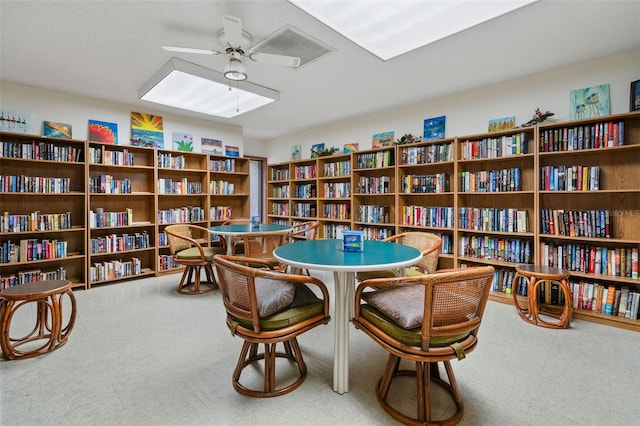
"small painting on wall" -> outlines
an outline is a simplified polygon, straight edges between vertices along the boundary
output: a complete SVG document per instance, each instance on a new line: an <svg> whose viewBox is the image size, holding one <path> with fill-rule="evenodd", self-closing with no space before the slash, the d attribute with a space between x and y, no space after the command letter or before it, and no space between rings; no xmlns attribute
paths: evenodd
<svg viewBox="0 0 640 426"><path fill-rule="evenodd" d="M325 148L325 144L323 143L312 144L310 158L315 158L319 157L319 155Z"/></svg>
<svg viewBox="0 0 640 426"><path fill-rule="evenodd" d="M515 122L515 116L506 117L490 120L488 127L488 132L498 132L507 130L514 129L516 125Z"/></svg>
<svg viewBox="0 0 640 426"><path fill-rule="evenodd" d="M291 159L292 161L296 161L301 159L301 144L291 145Z"/></svg>
<svg viewBox="0 0 640 426"><path fill-rule="evenodd" d="M163 120L161 116L156 116L142 113L132 112L131 115L131 145L138 146L164 148Z"/></svg>
<svg viewBox="0 0 640 426"><path fill-rule="evenodd" d="M72 135L72 127L70 124L60 123L48 121L44 121L43 135L46 137L50 137L67 139L71 139Z"/></svg>
<svg viewBox="0 0 640 426"><path fill-rule="evenodd" d="M640 79L631 83L630 94L630 112L640 110Z"/></svg>
<svg viewBox="0 0 640 426"><path fill-rule="evenodd" d="M182 132L177 132L173 131L172 134L173 149L178 151L189 152L193 152L193 136L190 134Z"/></svg>
<svg viewBox="0 0 640 426"><path fill-rule="evenodd" d="M425 119L424 121L423 140L428 141L442 139L445 137L445 128L446 116L442 116Z"/></svg>
<svg viewBox="0 0 640 426"><path fill-rule="evenodd" d="M609 84L602 85L573 90L570 95L570 119L572 120L605 116L610 115L610 97Z"/></svg>
<svg viewBox="0 0 640 426"><path fill-rule="evenodd" d="M88 122L88 137L89 141L104 142L102 143L117 144L118 142L118 134L117 123L105 122L104 121L92 120L90 119Z"/></svg>
<svg viewBox="0 0 640 426"><path fill-rule="evenodd" d="M226 156L231 157L239 157L239 147L226 145L225 148L225 152Z"/></svg>
<svg viewBox="0 0 640 426"><path fill-rule="evenodd" d="M346 143L348 144L344 144L343 151L343 153L346 153L357 152L359 148L359 143Z"/></svg>
<svg viewBox="0 0 640 426"><path fill-rule="evenodd" d="M372 149L378 149L393 146L394 138L394 134L393 130L388 132L378 133L373 135L372 144Z"/></svg>
<svg viewBox="0 0 640 426"><path fill-rule="evenodd" d="M19 112L2 109L0 112L0 131L4 131L20 133L31 133L31 113Z"/></svg>
<svg viewBox="0 0 640 426"><path fill-rule="evenodd" d="M201 138L201 149L202 153L206 153L216 155L223 155L224 151L223 149L223 145L221 140L212 139L208 138Z"/></svg>

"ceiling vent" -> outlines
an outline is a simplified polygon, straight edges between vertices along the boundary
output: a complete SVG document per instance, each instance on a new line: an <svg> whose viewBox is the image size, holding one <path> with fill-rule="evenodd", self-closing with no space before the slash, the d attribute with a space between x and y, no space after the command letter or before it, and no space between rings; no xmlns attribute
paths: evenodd
<svg viewBox="0 0 640 426"><path fill-rule="evenodd" d="M298 69L328 53L332 50L329 46L304 33L300 30L289 25L286 25L260 42L251 51L255 52L297 57L302 60Z"/></svg>

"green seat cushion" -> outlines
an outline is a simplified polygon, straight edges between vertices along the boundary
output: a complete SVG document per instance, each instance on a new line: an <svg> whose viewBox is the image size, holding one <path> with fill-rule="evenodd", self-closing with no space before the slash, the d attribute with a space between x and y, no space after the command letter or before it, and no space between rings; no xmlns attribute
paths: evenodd
<svg viewBox="0 0 640 426"><path fill-rule="evenodd" d="M313 317L322 313L324 308L324 304L321 300L313 303L305 305L292 307L287 308L272 315L261 319L260 323L262 330L278 330L298 323ZM252 328L252 325L250 321L238 320L240 324L247 328Z"/></svg>
<svg viewBox="0 0 640 426"><path fill-rule="evenodd" d="M385 333L394 339L406 345L417 347L421 347L421 327L408 330L401 327L392 319L387 316L371 305L363 304L361 307L361 315ZM448 346L465 339L469 335L469 331L455 335L447 336L440 336L431 338L430 343L430 347L441 347Z"/></svg>
<svg viewBox="0 0 640 426"><path fill-rule="evenodd" d="M360 282L368 279L381 278L391 278L396 277L392 270L380 270L376 271L357 272L357 278ZM404 273L405 271L405 276L419 276L425 274L418 270L411 268L405 268Z"/></svg>
<svg viewBox="0 0 640 426"><path fill-rule="evenodd" d="M177 259L192 260L197 260L201 258L200 252L197 247L191 247L191 248L183 250L175 254ZM216 254L224 254L226 253L224 249L220 247L203 247L205 255L205 259L210 262Z"/></svg>

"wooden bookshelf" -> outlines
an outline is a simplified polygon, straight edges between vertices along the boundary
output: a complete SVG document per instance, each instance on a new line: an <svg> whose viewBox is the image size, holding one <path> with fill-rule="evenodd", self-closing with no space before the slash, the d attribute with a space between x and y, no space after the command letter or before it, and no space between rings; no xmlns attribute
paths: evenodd
<svg viewBox="0 0 640 426"><path fill-rule="evenodd" d="M318 157L318 206L319 238L335 238L338 231L351 229L351 198L352 194L351 179L351 154L341 154L337 155Z"/></svg>
<svg viewBox="0 0 640 426"><path fill-rule="evenodd" d="M250 180L249 168L250 164L249 160L244 158L226 157L213 155L209 155L208 161L209 179L209 195L210 199L209 216L210 223L217 226L226 220L234 218L248 218L250 214L249 197L249 193L250 189L249 184Z"/></svg>

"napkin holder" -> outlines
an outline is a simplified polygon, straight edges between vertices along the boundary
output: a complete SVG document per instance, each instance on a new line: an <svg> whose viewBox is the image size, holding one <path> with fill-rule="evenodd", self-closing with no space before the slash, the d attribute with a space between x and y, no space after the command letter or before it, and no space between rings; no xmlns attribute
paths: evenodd
<svg viewBox="0 0 640 426"><path fill-rule="evenodd" d="M342 230L343 246L343 251L348 252L363 252L364 246L364 231L360 231Z"/></svg>

